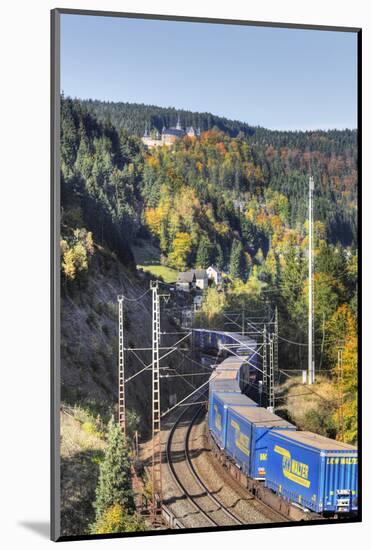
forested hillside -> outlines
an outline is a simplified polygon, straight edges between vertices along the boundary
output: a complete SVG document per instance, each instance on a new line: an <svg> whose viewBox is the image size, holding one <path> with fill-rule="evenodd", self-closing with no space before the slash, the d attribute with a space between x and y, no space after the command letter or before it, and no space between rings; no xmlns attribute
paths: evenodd
<svg viewBox="0 0 371 550"><path fill-rule="evenodd" d="M160 132L164 126L167 127L175 126L179 116L184 126L192 126L203 131L211 129L215 126L224 132L232 136L236 137L240 131L247 135L254 133L254 129L247 124L221 117L208 113L191 112L183 109L167 108L151 105L118 102L118 103L98 101L99 100L81 100L80 103L100 121L105 122L109 120L118 130L124 129L130 134L140 137L143 135L146 126L150 129L156 129Z"/></svg>
<svg viewBox="0 0 371 550"><path fill-rule="evenodd" d="M199 323L217 326L221 323L221 311L230 308L244 308L249 311L278 306L280 318L280 368L305 369L307 333L307 205L308 177L311 172L315 180L315 305L316 361L324 371L336 375L337 343L341 341L344 348L344 389L346 397L348 441L356 441L357 425L355 413L357 380L357 131L303 132L274 132L202 113L192 113L148 106L62 99L62 258L63 292L68 296L92 274L93 259L100 247L108 251L127 269L128 277L137 277L132 245L147 243L159 250L162 265L177 270L214 264L228 274L229 283L222 293L213 288L208 291L198 318ZM184 125L201 126L201 138L184 137L172 146L146 150L140 139L146 123L158 127L174 125L179 114ZM327 423L320 429L329 434L336 422L336 404L330 403Z"/></svg>
<svg viewBox="0 0 371 550"><path fill-rule="evenodd" d="M141 137L146 127L161 131L163 127L175 126L179 115L182 125L199 128L203 131L218 129L229 137L241 137L251 148L251 154L256 165L260 167L263 175L263 181L273 189L285 194L290 198L290 223L295 224L298 220L301 224L306 216L306 189L308 174L312 173L318 184L316 191L316 218L325 221L329 240L334 243L339 241L347 245L355 244L357 232L356 215L357 163L357 132L353 130L344 130L292 132L273 131L205 113L196 113L184 110L137 104L104 102L93 100L85 100L80 103L100 121L105 123L109 121L119 131L124 128L130 135ZM237 179L234 192L240 191L239 175L232 168L233 174Z"/></svg>

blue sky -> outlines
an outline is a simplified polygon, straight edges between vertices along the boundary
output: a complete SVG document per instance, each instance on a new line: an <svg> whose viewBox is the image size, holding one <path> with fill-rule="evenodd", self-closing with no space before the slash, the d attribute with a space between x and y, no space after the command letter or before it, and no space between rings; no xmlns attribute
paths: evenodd
<svg viewBox="0 0 371 550"><path fill-rule="evenodd" d="M272 129L302 129L355 128L357 105L357 39L354 33L256 27L144 20L64 14L61 18L61 88L65 94L73 97L152 104L199 111L204 111Z"/></svg>

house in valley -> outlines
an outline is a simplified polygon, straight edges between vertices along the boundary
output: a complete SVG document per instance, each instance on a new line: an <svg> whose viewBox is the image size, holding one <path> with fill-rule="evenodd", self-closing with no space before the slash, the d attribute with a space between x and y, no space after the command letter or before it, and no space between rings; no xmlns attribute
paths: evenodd
<svg viewBox="0 0 371 550"><path fill-rule="evenodd" d="M216 286L222 284L222 277L221 273L217 268L213 266L209 266L206 271L209 280L213 280Z"/></svg>
<svg viewBox="0 0 371 550"><path fill-rule="evenodd" d="M176 289L180 291L189 292L194 289L197 290L206 290L208 287L208 278L207 271L203 269L192 269L185 272L179 272L176 282Z"/></svg>

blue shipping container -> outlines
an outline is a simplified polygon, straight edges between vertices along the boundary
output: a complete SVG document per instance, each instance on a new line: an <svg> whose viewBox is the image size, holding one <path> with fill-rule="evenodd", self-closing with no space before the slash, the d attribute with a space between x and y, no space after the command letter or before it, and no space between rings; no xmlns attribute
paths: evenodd
<svg viewBox="0 0 371 550"><path fill-rule="evenodd" d="M267 436L271 430L278 429L296 430L295 426L268 411L267 409L259 407L234 407L232 406L227 409L227 424L226 445L227 453L236 463L246 475L256 479L264 479L266 475L267 453Z"/></svg>
<svg viewBox="0 0 371 550"><path fill-rule="evenodd" d="M266 486L294 502L316 512L332 512L336 513L356 511L358 507L358 495L357 491L358 475L358 455L357 448L310 432L291 432L278 430L270 433L268 439L268 463L266 481Z"/></svg>
<svg viewBox="0 0 371 550"><path fill-rule="evenodd" d="M209 402L209 429L213 435L221 449L224 449L226 436L226 414L228 406L257 406L257 404L250 398L240 393L226 392L212 392Z"/></svg>

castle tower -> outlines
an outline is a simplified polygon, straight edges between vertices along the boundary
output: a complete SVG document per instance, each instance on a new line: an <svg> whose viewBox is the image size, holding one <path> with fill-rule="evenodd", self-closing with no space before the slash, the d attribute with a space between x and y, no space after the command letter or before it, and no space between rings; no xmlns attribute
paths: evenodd
<svg viewBox="0 0 371 550"><path fill-rule="evenodd" d="M181 130L182 128L180 122L180 118L178 114L178 118L177 122L176 127L177 130Z"/></svg>

